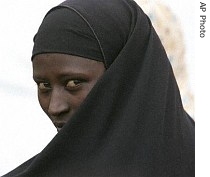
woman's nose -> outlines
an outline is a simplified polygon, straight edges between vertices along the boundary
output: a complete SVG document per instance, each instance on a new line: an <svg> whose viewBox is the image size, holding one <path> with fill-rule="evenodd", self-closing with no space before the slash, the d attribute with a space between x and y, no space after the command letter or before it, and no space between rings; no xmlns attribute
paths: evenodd
<svg viewBox="0 0 210 177"><path fill-rule="evenodd" d="M65 113L69 111L69 104L66 96L63 92L62 90L57 89L53 89L51 95L48 108L48 114L52 116L58 116L63 113Z"/></svg>

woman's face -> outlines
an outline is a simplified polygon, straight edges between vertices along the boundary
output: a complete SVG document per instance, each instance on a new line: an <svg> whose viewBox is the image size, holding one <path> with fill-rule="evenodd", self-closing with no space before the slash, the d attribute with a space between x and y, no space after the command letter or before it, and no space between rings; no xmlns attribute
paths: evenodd
<svg viewBox="0 0 210 177"><path fill-rule="evenodd" d="M52 53L50 54L41 54L34 57L33 62L33 80L37 83L38 87L38 96L39 102L43 110L48 116L52 121L55 126L59 131L63 126L71 117L81 104L84 100L97 81L103 74L105 70L104 63L76 56L69 55L65 54L56 54Z"/></svg>

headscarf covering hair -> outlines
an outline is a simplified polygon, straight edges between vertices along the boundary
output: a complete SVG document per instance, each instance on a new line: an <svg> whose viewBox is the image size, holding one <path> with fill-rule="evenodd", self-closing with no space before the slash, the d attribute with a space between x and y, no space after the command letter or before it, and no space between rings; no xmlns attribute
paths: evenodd
<svg viewBox="0 0 210 177"><path fill-rule="evenodd" d="M95 26L88 21L81 13L74 8L70 7L66 7L65 3L62 5L51 9L46 15L37 33L34 38L34 45L32 55L32 60L37 54L46 53L61 53L74 55L96 60L104 62L107 69L120 52L127 41L129 34L129 25L131 22L129 17L131 12L126 11L115 18L111 18L117 14L122 5L117 6L117 11L113 11L109 12L103 9L100 15L100 19L96 18L94 20ZM110 10L114 4L110 2L107 5ZM88 11L87 15L90 13Z"/></svg>
<svg viewBox="0 0 210 177"><path fill-rule="evenodd" d="M103 54L100 48L100 44L97 39L94 33L82 17L73 10L71 10L65 7L56 7L49 11L45 17L37 33L34 38L34 45L32 55L32 60L36 55L46 53L59 53L66 54L75 55L92 59L100 61L104 60Z"/></svg>
<svg viewBox="0 0 210 177"><path fill-rule="evenodd" d="M92 39L95 47L100 51L106 64L107 70L88 95L78 110L41 153L31 159L4 177L61 177L162 177L194 177L194 122L184 110L182 104L179 91L171 66L164 49L149 19L137 4L131 0L67 0L51 11L45 18L47 18L62 11L74 11L84 20L89 28L88 37ZM72 53L74 50L70 48L70 53L77 55L84 55L79 52L87 51L84 45L78 53ZM94 52L91 51L89 57L95 59L98 57L92 56ZM90 37L89 32L96 38ZM53 50L41 52L55 52ZM63 48L57 52L63 52Z"/></svg>

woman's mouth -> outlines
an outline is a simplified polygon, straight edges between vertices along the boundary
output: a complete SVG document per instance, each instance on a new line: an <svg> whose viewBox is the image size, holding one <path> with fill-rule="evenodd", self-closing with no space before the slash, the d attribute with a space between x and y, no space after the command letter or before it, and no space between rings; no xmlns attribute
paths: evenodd
<svg viewBox="0 0 210 177"><path fill-rule="evenodd" d="M65 124L65 122L53 122L53 123L57 130L57 132L59 132Z"/></svg>
<svg viewBox="0 0 210 177"><path fill-rule="evenodd" d="M57 128L57 132L58 132L63 128L55 127Z"/></svg>

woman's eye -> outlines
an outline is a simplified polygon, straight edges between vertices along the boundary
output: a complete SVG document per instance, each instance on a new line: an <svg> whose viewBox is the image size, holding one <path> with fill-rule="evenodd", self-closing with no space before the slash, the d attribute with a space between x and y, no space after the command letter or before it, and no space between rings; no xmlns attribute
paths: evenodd
<svg viewBox="0 0 210 177"><path fill-rule="evenodd" d="M38 86L39 90L44 91L50 90L51 88L50 84L48 83L40 82L42 83L38 83Z"/></svg>
<svg viewBox="0 0 210 177"><path fill-rule="evenodd" d="M77 80L71 80L67 82L66 87L69 89L74 89L78 87L82 82L83 81Z"/></svg>

